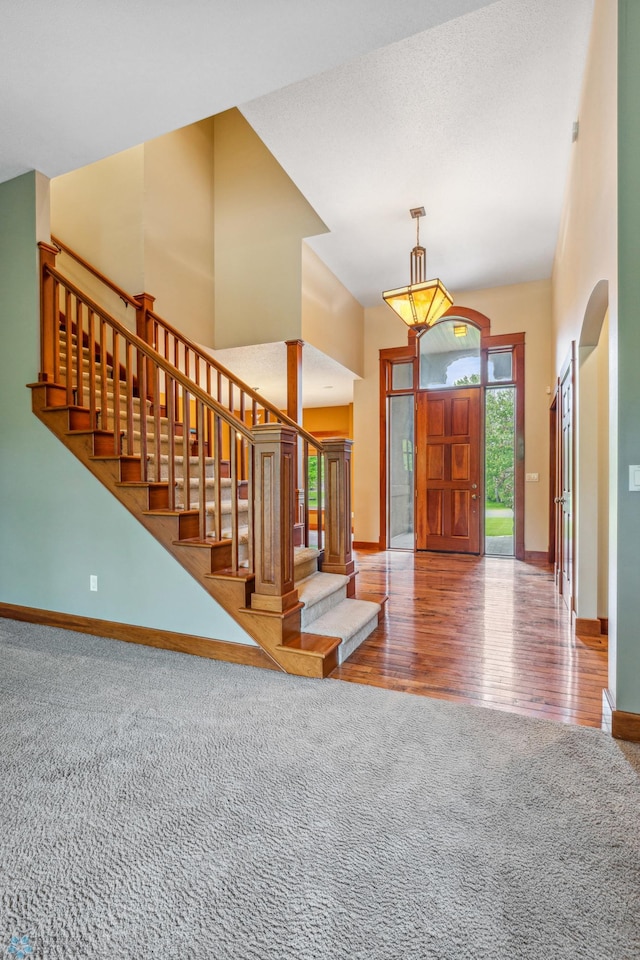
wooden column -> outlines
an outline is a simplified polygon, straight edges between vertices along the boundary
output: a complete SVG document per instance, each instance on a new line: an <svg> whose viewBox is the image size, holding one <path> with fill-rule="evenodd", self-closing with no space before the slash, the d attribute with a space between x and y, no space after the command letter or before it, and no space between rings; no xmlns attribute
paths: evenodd
<svg viewBox="0 0 640 960"><path fill-rule="evenodd" d="M351 511L351 456L352 440L341 438L329 438L323 442L325 454L325 534L324 559L322 566L323 572L336 573L352 577L355 571L355 565L352 552ZM349 595L354 593L350 588Z"/></svg>
<svg viewBox="0 0 640 960"><path fill-rule="evenodd" d="M285 341L287 349L287 415L297 423L302 425L303 412L302 401L302 362L304 342L300 340ZM302 441L298 438L295 462L296 522L295 545L300 546L304 537L304 488L306 484L306 479L304 471Z"/></svg>
<svg viewBox="0 0 640 960"><path fill-rule="evenodd" d="M287 415L300 425L302 421L302 352L304 343L300 340L285 341L287 349Z"/></svg>
<svg viewBox="0 0 640 960"><path fill-rule="evenodd" d="M141 293L132 298L138 303L136 318L136 332L137 336L150 346L157 348L153 341L153 322L149 314L153 309L155 297L147 293ZM153 400L153 364L151 360L147 360L146 377L147 399ZM141 378L141 368L138 371L139 381Z"/></svg>
<svg viewBox="0 0 640 960"><path fill-rule="evenodd" d="M251 600L252 609L273 612L284 612L299 602L294 580L294 543L293 539L295 504L295 472L296 438L294 431L280 424L254 425L254 497L255 585Z"/></svg>
<svg viewBox="0 0 640 960"><path fill-rule="evenodd" d="M55 350L56 312L57 306L54 302L55 281L45 268L50 267L55 268L56 264L57 249L43 242L39 242L40 271L41 315L41 357L39 377L39 382L53 382L55 378Z"/></svg>

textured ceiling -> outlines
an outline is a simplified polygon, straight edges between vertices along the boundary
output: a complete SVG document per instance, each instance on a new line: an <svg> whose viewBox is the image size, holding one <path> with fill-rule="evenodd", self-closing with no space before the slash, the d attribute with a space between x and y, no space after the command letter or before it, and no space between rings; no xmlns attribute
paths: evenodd
<svg viewBox="0 0 640 960"><path fill-rule="evenodd" d="M56 0L55 5L44 0L3 0L0 8L0 182L35 168L51 178L330 68L365 53L486 4L487 0L242 0Z"/></svg>
<svg viewBox="0 0 640 960"><path fill-rule="evenodd" d="M409 282L408 254L415 241L415 224L407 213L411 207L425 205L427 216L421 225L421 239L427 247L427 276L439 276L452 292L550 277L571 148L572 123L576 120L593 3L589 0L501 0L478 10L242 106L243 113L327 225L331 233L309 241L312 247L364 306L380 303L380 291Z"/></svg>
<svg viewBox="0 0 640 960"><path fill-rule="evenodd" d="M285 411L287 403L286 387L287 351L285 343L277 342L210 352L219 363L231 370L247 384L257 390L267 399ZM314 407L346 405L353 401L353 384L359 377L309 344L305 344L303 351L303 363L302 378L304 407Z"/></svg>

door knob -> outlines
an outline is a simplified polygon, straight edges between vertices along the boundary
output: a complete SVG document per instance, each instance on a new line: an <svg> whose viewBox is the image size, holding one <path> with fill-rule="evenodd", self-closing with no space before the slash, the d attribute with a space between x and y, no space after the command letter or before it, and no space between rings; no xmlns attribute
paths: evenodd
<svg viewBox="0 0 640 960"><path fill-rule="evenodd" d="M472 500L477 500L478 498L476 494L472 494L471 497Z"/></svg>

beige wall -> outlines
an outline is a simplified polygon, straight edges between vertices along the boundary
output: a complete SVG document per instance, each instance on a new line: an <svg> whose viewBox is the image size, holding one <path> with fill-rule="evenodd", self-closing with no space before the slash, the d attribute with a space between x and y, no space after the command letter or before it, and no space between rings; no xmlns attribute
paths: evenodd
<svg viewBox="0 0 640 960"><path fill-rule="evenodd" d="M136 294L144 290L143 182L144 175L144 148L139 146L51 180L51 230L100 270L113 279L128 292Z"/></svg>
<svg viewBox="0 0 640 960"><path fill-rule="evenodd" d="M334 359L360 377L364 371L364 309L307 244L302 243L302 339Z"/></svg>
<svg viewBox="0 0 640 960"><path fill-rule="evenodd" d="M551 281L534 282L483 290L454 294L454 304L475 309L490 317L492 335L517 332L525 332L525 469L527 473L539 473L539 482L525 484L525 550L546 552L548 545L548 504L549 388L551 313ZM355 481L355 537L360 541L377 542L379 538L379 349L406 344L408 331L387 306L383 305L365 310L365 375L363 380L355 383L354 397Z"/></svg>
<svg viewBox="0 0 640 960"><path fill-rule="evenodd" d="M241 114L234 108L216 116L214 120L215 140L214 163L215 217L215 307L216 326L214 347L218 349L301 338L301 248L302 238L326 232L325 226Z"/></svg>
<svg viewBox="0 0 640 960"><path fill-rule="evenodd" d="M144 245L146 290L156 297L155 310L195 342L211 345L214 340L214 198L213 184L214 121L210 118L148 142L144 146Z"/></svg>
<svg viewBox="0 0 640 960"><path fill-rule="evenodd" d="M213 343L214 296L213 291L213 120L205 120L51 181L51 216L53 232L129 293L150 292L156 299L155 310L197 343ZM106 308L133 329L136 322L131 308L125 312L117 296L105 296L104 288L65 256L60 265Z"/></svg>
<svg viewBox="0 0 640 960"><path fill-rule="evenodd" d="M191 125L51 181L52 230L131 295L146 291L155 297L155 310L195 342L216 349L301 338L360 376L363 370L364 310L302 239L326 231L325 226L240 113L235 109ZM114 295L105 295L105 289L68 257L61 257L60 266L87 291L130 328L135 330L135 315Z"/></svg>
<svg viewBox="0 0 640 960"><path fill-rule="evenodd" d="M554 380L570 352L572 340L576 342L576 412L577 416L576 483L574 512L576 536L574 603L578 618L592 619L609 615L608 580L616 571L609 568L608 540L611 490L615 493L615 484L609 485L610 442L616 442L616 411L609 393L609 363L615 364L617 329L617 159L616 151L617 107L617 5L607 0L596 0L592 32L579 111L579 137L574 143L552 279L553 329L552 372ZM603 324L608 309L610 321Z"/></svg>
<svg viewBox="0 0 640 960"><path fill-rule="evenodd" d="M364 378L354 383L354 491L353 506L355 539L359 541L379 542L379 492L380 486L379 425L379 349L404 345L407 341L407 328L385 303L365 309L364 328Z"/></svg>
<svg viewBox="0 0 640 960"><path fill-rule="evenodd" d="M610 300L614 301L617 258L616 90L617 4L607 0L596 0L592 33L579 112L579 137L574 144L552 277L553 291L554 376L558 373L570 350L571 341L580 342L583 322L590 297L597 283L604 278L609 281Z"/></svg>

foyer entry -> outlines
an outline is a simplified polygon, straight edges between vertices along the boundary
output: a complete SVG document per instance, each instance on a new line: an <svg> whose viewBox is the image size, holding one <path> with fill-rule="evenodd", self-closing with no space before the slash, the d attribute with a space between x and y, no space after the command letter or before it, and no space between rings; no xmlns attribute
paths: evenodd
<svg viewBox="0 0 640 960"><path fill-rule="evenodd" d="M524 559L524 333L491 336L489 318L469 308L451 308L435 326L419 331L409 330L407 346L380 351L381 369L381 547L470 554L494 553Z"/></svg>

